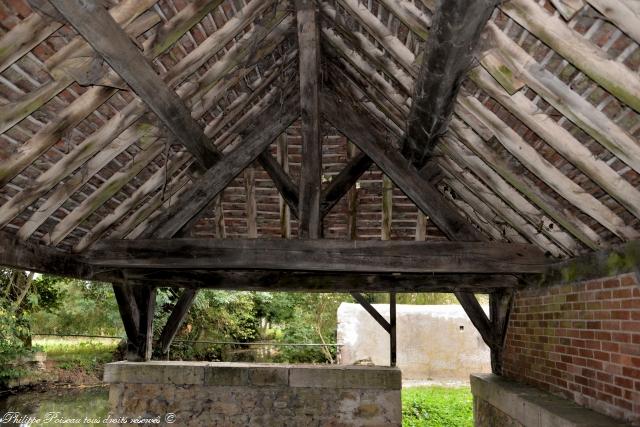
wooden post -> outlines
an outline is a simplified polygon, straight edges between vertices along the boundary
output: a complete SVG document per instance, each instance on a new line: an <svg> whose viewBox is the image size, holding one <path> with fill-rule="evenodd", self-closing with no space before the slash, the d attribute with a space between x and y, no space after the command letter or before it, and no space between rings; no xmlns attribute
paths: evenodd
<svg viewBox="0 0 640 427"><path fill-rule="evenodd" d="M152 328L155 305L155 287L148 285L118 285L114 284L113 288L127 336L127 361L147 361L151 359L152 351L153 328Z"/></svg>
<svg viewBox="0 0 640 427"><path fill-rule="evenodd" d="M192 305L197 293L197 289L184 289L174 307L161 333L159 341L161 352L165 358L168 358L169 350L171 344L181 327L189 309Z"/></svg>
<svg viewBox="0 0 640 427"><path fill-rule="evenodd" d="M389 332L390 336L390 366L395 367L397 364L396 352L397 344L396 321L396 293L392 291L389 295L390 307L390 328Z"/></svg>

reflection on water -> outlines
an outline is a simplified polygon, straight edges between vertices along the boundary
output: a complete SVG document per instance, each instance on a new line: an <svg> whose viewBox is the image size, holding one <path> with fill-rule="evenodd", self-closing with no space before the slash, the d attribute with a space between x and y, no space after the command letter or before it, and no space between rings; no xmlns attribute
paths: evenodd
<svg viewBox="0 0 640 427"><path fill-rule="evenodd" d="M101 421L106 418L108 411L108 388L97 387L95 388L73 389L61 389L43 392L27 392L11 396L0 397L0 426L24 426L57 425L92 426L103 425Z"/></svg>

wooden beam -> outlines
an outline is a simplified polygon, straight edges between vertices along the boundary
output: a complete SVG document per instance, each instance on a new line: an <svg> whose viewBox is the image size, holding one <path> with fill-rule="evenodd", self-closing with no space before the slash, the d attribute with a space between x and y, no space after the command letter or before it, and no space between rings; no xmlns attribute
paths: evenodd
<svg viewBox="0 0 640 427"><path fill-rule="evenodd" d="M268 148L258 157L258 161L264 170L269 174L283 201L286 202L287 206L294 217L298 218L299 196L298 188L294 183L285 169L271 154Z"/></svg>
<svg viewBox="0 0 640 427"><path fill-rule="evenodd" d="M391 325L371 304L363 294L354 292L355 293L351 293L352 297L366 310L387 333L391 333Z"/></svg>
<svg viewBox="0 0 640 427"><path fill-rule="evenodd" d="M236 239L230 240L204 239L137 239L133 240L105 240L98 242L82 256L83 261L92 265L120 268L172 268L189 269L194 268L217 269L263 269L286 270L386 273L466 272L473 273L541 273L549 260L537 247L527 244L472 242L357 241Z"/></svg>
<svg viewBox="0 0 640 427"><path fill-rule="evenodd" d="M455 290L472 290L482 292L494 289L519 286L517 282L512 276L489 274L353 274L320 272L246 271L179 270L116 268L95 266L84 263L80 256L68 254L47 246L22 241L4 232L0 232L0 266L13 268L79 279L130 285L178 286L196 289L205 288L231 290L332 292L449 292Z"/></svg>
<svg viewBox="0 0 640 427"><path fill-rule="evenodd" d="M163 355L168 355L170 346L181 327L185 319L189 309L192 305L197 295L197 290L193 289L184 289L177 300L171 313L166 323L161 332L159 340L160 350Z"/></svg>
<svg viewBox="0 0 640 427"><path fill-rule="evenodd" d="M280 190L279 201L280 219L281 237L288 240L291 236L291 226L290 217L292 206L292 204L297 213L298 201L296 200L291 203L285 202L283 195L283 190ZM288 176L289 170L288 142L286 132L280 135L277 141L277 160L283 172ZM290 188L297 188L292 183Z"/></svg>
<svg viewBox="0 0 640 427"><path fill-rule="evenodd" d="M350 240L356 240L357 238L358 198L359 190L357 187L357 182L355 182L350 188L347 194L347 235ZM356 146L352 143L347 143L347 157L353 159L355 156Z"/></svg>
<svg viewBox="0 0 640 427"><path fill-rule="evenodd" d="M127 359L134 358L137 353L136 341L138 334L140 318L137 305L132 292L132 286L124 284L113 284L113 289L120 315L127 337Z"/></svg>
<svg viewBox="0 0 640 427"><path fill-rule="evenodd" d="M463 292L459 291L454 293L459 302L478 331L486 345L491 349L494 345L494 338L489 318L480 305L474 293L470 292Z"/></svg>
<svg viewBox="0 0 640 427"><path fill-rule="evenodd" d="M342 170L331 182L323 192L321 204L321 216L325 217L344 195L348 193L358 180L371 166L373 162L365 153L360 153L352 157L347 164Z"/></svg>
<svg viewBox="0 0 640 427"><path fill-rule="evenodd" d="M635 111L640 113L640 77L637 72L631 69L621 62L609 57L608 53L574 29L570 27L559 18L550 14L541 6L537 3L526 0L512 0L501 5L502 11L560 55L600 85L610 93Z"/></svg>
<svg viewBox="0 0 640 427"><path fill-rule="evenodd" d="M322 100L322 109L326 119L344 135L366 153L421 210L430 217L443 233L455 240L477 241L486 239L458 213L456 208L443 198L441 194L430 183L423 179L415 168L395 148L384 146L385 136L378 130L362 115L356 115L352 110L351 106L323 93Z"/></svg>
<svg viewBox="0 0 640 427"><path fill-rule="evenodd" d="M449 0L440 3L434 18L433 25L426 42L424 58L415 86L410 113L407 119L407 128L403 145L403 152L419 170L428 160L439 137L446 132L460 85L473 64L475 47L479 40L481 32L498 2L497 0Z"/></svg>
<svg viewBox="0 0 640 427"><path fill-rule="evenodd" d="M390 240L391 238L392 219L393 203L393 183L387 175L383 175L382 186L382 207L381 230L381 240Z"/></svg>
<svg viewBox="0 0 640 427"><path fill-rule="evenodd" d="M298 48L299 55L300 99L302 150L302 160L300 180L299 211L299 238L321 238L322 230L322 222L320 214L320 210L322 163L322 152L320 130L319 99L320 43L318 24L318 12L316 8L316 2L311 0L296 0Z"/></svg>
<svg viewBox="0 0 640 427"><path fill-rule="evenodd" d="M251 166L250 166L244 170L243 178L246 196L245 207L245 213L247 221L247 238L258 238L257 221L257 207L255 193L255 169Z"/></svg>
<svg viewBox="0 0 640 427"><path fill-rule="evenodd" d="M458 97L460 107L464 109L470 114L481 124L492 132L500 143L529 170L536 175L560 195L579 209L596 220L613 233L625 240L634 239L639 236L638 231L629 226L623 219L600 201L566 176L539 153L516 132L474 97L468 96ZM467 123L473 127L477 123Z"/></svg>
<svg viewBox="0 0 640 427"><path fill-rule="evenodd" d="M129 85L172 132L181 143L185 145L203 167L207 168L214 164L221 156L210 143L200 127L177 95L165 83L139 49L135 46L130 38L99 3L85 2L78 0L51 0L53 5Z"/></svg>
<svg viewBox="0 0 640 427"><path fill-rule="evenodd" d="M503 352L507 330L509 317L513 303L514 293L512 290L500 290L489 293L489 298L490 318L492 329L494 344L491 354L491 360L492 372L502 376L503 358Z"/></svg>
<svg viewBox="0 0 640 427"><path fill-rule="evenodd" d="M194 217L202 212L218 193L224 189L239 173L248 166L292 123L299 117L298 104L290 96L282 106L278 103L272 104L262 112L261 119L255 122L240 144L224 157L223 161L218 162L203 175L196 184L180 196L180 202L172 206L157 217L144 234L145 237L154 236L160 238L169 238L176 234L182 227Z"/></svg>
<svg viewBox="0 0 640 427"><path fill-rule="evenodd" d="M156 288L150 285L132 286L132 293L135 300L139 315L138 328L138 334L135 341L135 345L137 349L137 354L131 359L127 359L130 361L147 361L151 360L152 353L153 331L153 323L155 304Z"/></svg>

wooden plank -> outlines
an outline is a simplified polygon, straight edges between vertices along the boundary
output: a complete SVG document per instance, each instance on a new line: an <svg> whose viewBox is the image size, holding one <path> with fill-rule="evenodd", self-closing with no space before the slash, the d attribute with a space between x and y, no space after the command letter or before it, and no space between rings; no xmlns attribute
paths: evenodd
<svg viewBox="0 0 640 427"><path fill-rule="evenodd" d="M427 40L429 33L427 29L432 25L431 18L423 12L410 1L406 0L380 0L382 4L398 18L423 41Z"/></svg>
<svg viewBox="0 0 640 427"><path fill-rule="evenodd" d="M264 170L269 174L283 201L287 203L287 207L294 217L298 218L299 195L297 184L296 186L283 166L270 153L268 148L258 157L258 161ZM280 143L280 136L277 142ZM281 155L279 159L283 159ZM288 168L288 162L286 164Z"/></svg>
<svg viewBox="0 0 640 427"><path fill-rule="evenodd" d="M484 236L476 230L457 212L456 208L450 205L430 183L423 179L414 167L394 148L384 146L385 137L369 122L351 111L352 107L323 94L322 101L322 109L326 119L344 135L370 157L417 206L434 221L443 233L452 239L459 240L484 240Z"/></svg>
<svg viewBox="0 0 640 427"><path fill-rule="evenodd" d="M391 325L371 304L363 294L354 292L351 295L374 319L387 333L391 333Z"/></svg>
<svg viewBox="0 0 640 427"><path fill-rule="evenodd" d="M528 222L523 216L521 211L516 211L496 194L501 194L501 190L506 191L510 191L503 188L497 188L488 186L484 184L468 171L464 170L457 165L449 158L442 158L440 163L445 171L446 170L455 177L489 206L503 219L521 234L526 237L528 241L535 244L544 250L549 252L556 257L565 257L567 254L564 250L548 239L538 228L544 226L544 224L532 223ZM514 197L514 193L509 193L508 197Z"/></svg>
<svg viewBox="0 0 640 427"><path fill-rule="evenodd" d="M51 245L57 245L88 217L98 209L129 182L132 178L136 176L162 153L165 148L161 145L157 144L136 156L135 161L131 162L128 167L116 172L85 199L72 211L63 218L47 235L43 236L43 240Z"/></svg>
<svg viewBox="0 0 640 427"><path fill-rule="evenodd" d="M474 155L470 153L466 147L453 138L446 138L438 148L462 169L467 168L472 171L482 181L489 191L499 197L519 214L523 218L533 226L536 235L541 233L571 255L576 255L582 250L582 246L563 230L552 220L522 196L517 190L512 187L495 172ZM454 175L462 172L456 169ZM478 189L480 195L485 192ZM470 181L476 181L472 176ZM464 172L460 175L468 176Z"/></svg>
<svg viewBox="0 0 640 427"><path fill-rule="evenodd" d="M535 246L527 244L472 242L358 241L239 239L228 240L206 239L175 239L105 240L98 242L82 256L84 262L93 265L121 268L196 268L217 269L267 269L284 270L407 273L445 272L498 273L540 273L549 261L546 255Z"/></svg>
<svg viewBox="0 0 640 427"><path fill-rule="evenodd" d="M393 203L393 183L387 175L383 175L382 186L382 209L381 232L381 240L390 240L391 238L392 219Z"/></svg>
<svg viewBox="0 0 640 427"><path fill-rule="evenodd" d="M433 25L424 49L424 61L417 77L403 145L403 152L419 170L424 165L430 156L439 137L446 132L460 85L473 64L474 56L473 52L480 38L480 34L496 5L498 0L449 0L440 4L434 19Z"/></svg>
<svg viewBox="0 0 640 427"><path fill-rule="evenodd" d="M490 348L494 348L494 336L492 331L491 322L479 303L473 292L455 292L455 296L480 334L483 340Z"/></svg>
<svg viewBox="0 0 640 427"><path fill-rule="evenodd" d="M318 24L318 14L315 1L310 0L296 0L297 24L297 33L299 57L301 131L302 141L302 161L300 179L299 206L299 237L316 239L321 237L322 231L322 220L320 214L320 204L322 185L321 181L322 169L322 151L320 129L319 96L318 98L320 63L320 38Z"/></svg>
<svg viewBox="0 0 640 427"><path fill-rule="evenodd" d="M396 306L396 293L392 292L389 294L390 306L390 319L389 323L390 329L389 328L390 342L390 366L395 367L397 363L397 329Z"/></svg>
<svg viewBox="0 0 640 427"><path fill-rule="evenodd" d="M499 6L504 12L555 51L599 84L614 96L634 110L640 113L640 75L622 63L610 58L605 51L570 27L559 18L551 15L535 2L527 0L512 0Z"/></svg>
<svg viewBox="0 0 640 427"><path fill-rule="evenodd" d="M599 235L580 219L555 199L539 190L535 184L528 178L512 171L508 163L488 148L487 144L467 125L457 118L453 118L451 129L461 142L485 163L498 173L501 177L553 219L578 240L591 249L596 249L602 245L602 241ZM489 137L493 137L492 132Z"/></svg>
<svg viewBox="0 0 640 427"><path fill-rule="evenodd" d="M102 6L92 3L84 3L79 0L51 0L54 6L129 85L136 93L173 133L180 142L185 145L199 163L206 169L220 159L219 153L213 150L207 137L179 98L166 84L120 26L116 23Z"/></svg>
<svg viewBox="0 0 640 427"><path fill-rule="evenodd" d="M640 219L640 191L611 167L608 163L596 157L593 152L551 117L543 113L527 96L520 92L511 96L502 89L486 70L481 67L477 67L470 74L473 81L488 94L502 105L534 132L555 150L592 180L636 217Z"/></svg>
<svg viewBox="0 0 640 427"><path fill-rule="evenodd" d="M640 3L636 0L585 0L590 4L630 37L636 42L640 44Z"/></svg>
<svg viewBox="0 0 640 427"><path fill-rule="evenodd" d="M491 351L491 360L492 372L498 375L502 375L503 359L503 352L510 313L512 307L514 296L514 292L510 290L500 290L489 293L489 297L490 319L492 327L492 332L494 336L494 345Z"/></svg>
<svg viewBox="0 0 640 427"><path fill-rule="evenodd" d="M263 111L261 119L255 122L252 130L243 138L242 143L225 156L223 161L217 163L204 174L194 186L181 195L180 202L174 205L156 218L144 235L149 236L153 235L159 238L169 238L173 236L190 220L201 212L213 199L222 190L244 169L248 166L292 123L298 118L298 106L290 96L282 106L278 103L273 104Z"/></svg>
<svg viewBox="0 0 640 427"><path fill-rule="evenodd" d="M497 81L502 83L508 76L517 76L525 84L566 117L628 165L640 174L640 148L635 138L588 101L534 59L516 43L505 34L493 23L489 22L486 28L487 44L493 48L481 61L482 65L490 72ZM492 63L487 63L486 58L497 57Z"/></svg>
<svg viewBox="0 0 640 427"><path fill-rule="evenodd" d="M529 170L540 178L555 191L575 206L593 218L616 235L625 240L637 238L638 232L628 225L615 213L592 195L586 192L578 185L567 177L543 157L518 134L475 98L466 96L459 98L460 106L465 108L488 128L492 131L500 143Z"/></svg>
<svg viewBox="0 0 640 427"><path fill-rule="evenodd" d="M192 305L197 295L197 290L193 289L184 289L180 295L165 325L162 330L159 338L159 342L161 353L168 356L170 346L181 327L185 319L189 309Z"/></svg>
<svg viewBox="0 0 640 427"><path fill-rule="evenodd" d="M291 236L291 227L290 216L292 204L297 213L298 202L293 200L291 201L295 203L286 203L282 195L284 191L280 189L279 202L281 236L281 237L288 240ZM277 143L277 160L281 167L282 171L288 175L289 169L288 142L286 133L282 133L278 138ZM292 188L297 188L292 182Z"/></svg>
<svg viewBox="0 0 640 427"><path fill-rule="evenodd" d="M257 208L255 194L255 169L250 166L245 169L243 178L246 197L245 212L247 223L247 238L258 238L257 221Z"/></svg>
<svg viewBox="0 0 640 427"><path fill-rule="evenodd" d="M566 21L570 21L585 5L584 0L549 0Z"/></svg>

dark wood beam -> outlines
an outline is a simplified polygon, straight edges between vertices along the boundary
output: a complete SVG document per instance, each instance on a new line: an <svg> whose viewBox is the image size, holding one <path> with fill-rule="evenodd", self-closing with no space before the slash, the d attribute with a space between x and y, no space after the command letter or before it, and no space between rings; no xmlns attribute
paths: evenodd
<svg viewBox="0 0 640 427"><path fill-rule="evenodd" d="M156 288L149 285L144 285L140 286L133 286L131 290L137 306L139 317L138 326L138 334L135 341L137 352L132 358L128 359L130 361L147 361L151 360L152 353L153 331L153 323L155 304Z"/></svg>
<svg viewBox="0 0 640 427"><path fill-rule="evenodd" d="M366 112L360 111L357 115L352 104L343 102L325 92L321 97L322 110L325 117L334 127L356 145L377 164L380 168L424 213L430 217L443 233L453 240L468 241L486 241L486 237L477 230L458 212L457 208L447 201L436 188L423 178L413 165L395 148L386 142L386 135L369 120Z"/></svg>
<svg viewBox="0 0 640 427"><path fill-rule="evenodd" d="M154 219L147 230L143 233L143 237L171 238L186 224L194 217L202 213L212 200L239 174L247 167L283 132L299 117L298 101L293 97L289 97L282 106L278 103L273 103L263 111L260 117L242 139L241 143L221 160L203 174L201 178L189 189L181 194L177 203Z"/></svg>
<svg viewBox="0 0 640 427"><path fill-rule="evenodd" d="M481 274L380 274L336 273L310 272L255 271L186 270L133 269L121 269L108 272L108 280L126 282L134 285L151 283L157 286L177 286L195 289L204 288L222 290L307 292L338 292L342 293L359 292L451 292L458 290L478 292L490 292L497 289L518 287L519 283L514 276L506 275Z"/></svg>
<svg viewBox="0 0 640 427"><path fill-rule="evenodd" d="M371 166L373 162L365 153L359 153L349 161L349 162L342 170L331 182L322 194L321 207L321 216L325 217L344 195L355 185L358 180Z"/></svg>
<svg viewBox="0 0 640 427"><path fill-rule="evenodd" d="M499 0L446 0L439 3L424 50L424 59L415 86L403 144L403 152L415 167L419 169L426 163L439 137L445 133L448 127L457 94L462 82L473 65L475 48L480 38L480 34Z"/></svg>
<svg viewBox="0 0 640 427"><path fill-rule="evenodd" d="M104 267L86 264L79 255L71 255L51 247L30 242L25 242L5 232L0 232L0 265L13 268L85 280L132 285L178 286L196 289L205 288L233 290L281 291L330 292L450 292L456 290L464 290L478 292L489 292L496 289L517 287L519 282L512 276L488 274L372 274L315 272L248 271L179 270L141 269Z"/></svg>
<svg viewBox="0 0 640 427"><path fill-rule="evenodd" d="M176 335L180 329L188 312L194 301L197 294L197 289L184 289L180 295L161 333L159 340L160 350L163 355L168 355L169 349Z"/></svg>
<svg viewBox="0 0 640 427"><path fill-rule="evenodd" d="M98 242L82 255L83 262L94 265L127 268L190 269L263 269L293 271L319 271L381 273L542 273L549 261L543 252L534 245L490 242L436 242L388 241L295 240L241 239L226 240L210 239L136 239L132 240L105 240Z"/></svg>
<svg viewBox="0 0 640 427"><path fill-rule="evenodd" d="M127 360L136 359L138 352L136 342L138 335L140 317L135 299L133 295L132 287L130 285L120 284L113 284L113 289L121 319L123 323L127 337Z"/></svg>
<svg viewBox="0 0 640 427"><path fill-rule="evenodd" d="M489 319L479 303L474 293L470 292L456 291L455 295L471 321L478 331L486 345L490 348L494 347L494 342L491 324Z"/></svg>
<svg viewBox="0 0 640 427"><path fill-rule="evenodd" d="M514 293L512 290L498 290L489 294L490 314L494 344L491 354L491 358L492 372L502 376L503 358L503 352L506 336L509 317L513 303Z"/></svg>
<svg viewBox="0 0 640 427"><path fill-rule="evenodd" d="M114 20L100 2L76 0L51 0L52 4L122 78L163 122L204 168L208 168L220 159L221 155L210 142L179 97L168 86L156 72L150 62L135 45L128 35Z"/></svg>
<svg viewBox="0 0 640 427"><path fill-rule="evenodd" d="M299 56L300 98L302 148L302 160L300 182L299 209L299 238L320 238L322 233L322 222L320 214L320 204L322 184L321 180L322 170L322 152L320 130L319 97L320 45L318 22L317 2L313 0L296 0L298 48Z"/></svg>
<svg viewBox="0 0 640 427"><path fill-rule="evenodd" d="M353 292L351 294L354 299L366 310L387 333L391 333L391 325L371 304L362 293Z"/></svg>
<svg viewBox="0 0 640 427"><path fill-rule="evenodd" d="M258 158L258 162L271 178L283 199L289 207L292 214L298 219L299 196L298 187L294 184L289 175L275 158L271 154L267 148Z"/></svg>

